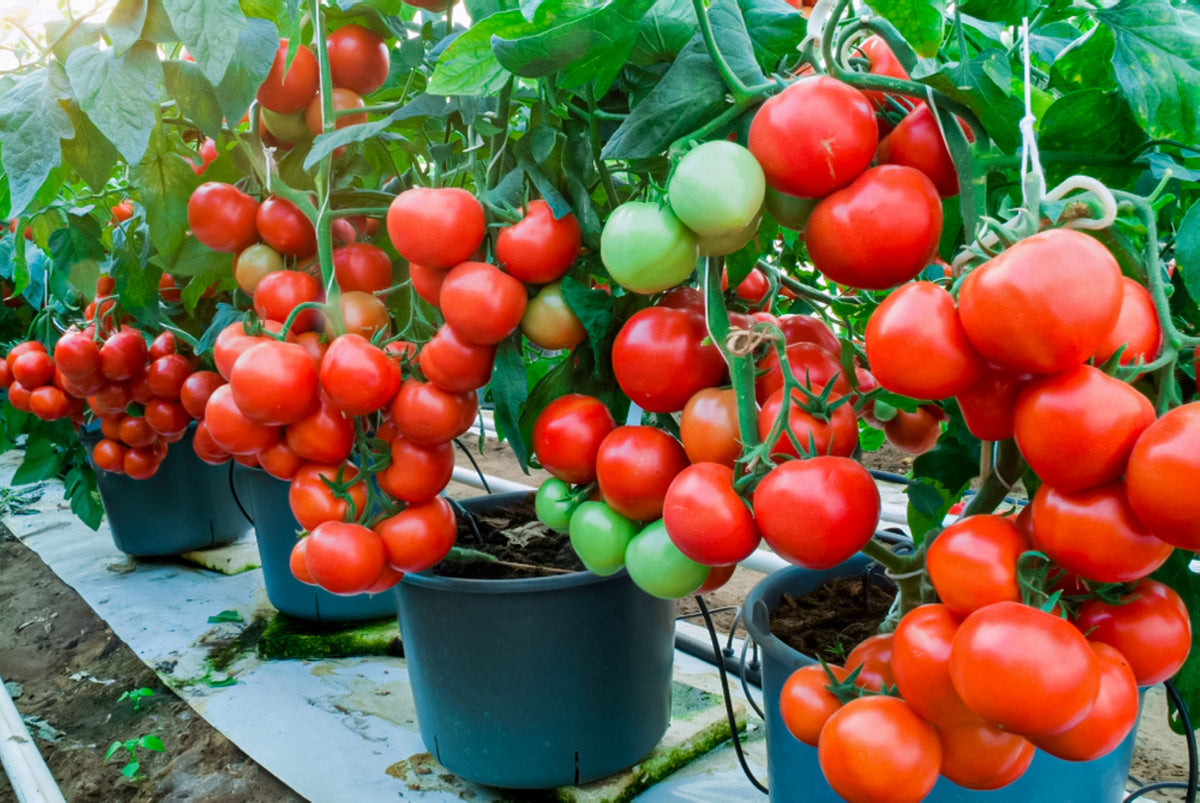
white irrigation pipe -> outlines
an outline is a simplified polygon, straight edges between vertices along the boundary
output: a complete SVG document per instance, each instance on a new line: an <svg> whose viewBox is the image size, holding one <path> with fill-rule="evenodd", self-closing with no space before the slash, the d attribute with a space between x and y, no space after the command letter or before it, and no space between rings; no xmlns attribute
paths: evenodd
<svg viewBox="0 0 1200 803"><path fill-rule="evenodd" d="M7 690L0 678L0 759L18 800L22 803L64 803L66 802L27 729Z"/></svg>

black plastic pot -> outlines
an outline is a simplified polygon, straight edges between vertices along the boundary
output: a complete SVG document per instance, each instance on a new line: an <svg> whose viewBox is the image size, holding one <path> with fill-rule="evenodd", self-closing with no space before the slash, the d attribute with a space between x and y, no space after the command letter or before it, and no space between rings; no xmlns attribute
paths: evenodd
<svg viewBox="0 0 1200 803"><path fill-rule="evenodd" d="M255 527L265 586L270 603L281 612L298 619L324 623L365 621L394 616L395 602L392 592L370 595L342 596L302 583L292 574L289 563L290 554L301 528L291 511L288 499L289 483L276 479L260 469L234 464L234 487Z"/></svg>
<svg viewBox="0 0 1200 803"><path fill-rule="evenodd" d="M674 603L646 595L622 572L605 578L586 572L540 578L512 580L466 580L425 574L407 575L398 587L399 621L421 735L428 750L448 769L473 782L508 788L550 788L587 782L620 771L637 762L657 744L669 724L673 659ZM525 495L517 493L470 499L463 505L475 512L514 503Z"/></svg>
<svg viewBox="0 0 1200 803"><path fill-rule="evenodd" d="M142 557L175 555L232 542L248 531L249 523L237 506L230 489L230 467L207 465L196 456L192 446L194 424L179 442L171 445L156 474L147 480L137 480L97 469L97 483L115 545L126 554ZM79 437L88 448L90 462L91 448L104 437L99 430L80 430Z"/></svg>
<svg viewBox="0 0 1200 803"><path fill-rule="evenodd" d="M776 803L836 803L841 800L825 781L818 764L817 750L792 737L782 722L779 700L784 682L796 668L814 663L814 659L789 647L770 633L769 615L785 594L795 597L807 594L829 579L863 573L875 564L860 554L840 566L826 571L813 571L797 567L779 570L759 582L744 601L743 614L747 630L762 651L762 687L766 726L770 799ZM1116 803L1123 800L1136 736L1136 729L1109 755L1087 762L1067 762L1038 750L1027 772L1013 784L995 791L970 791L941 777L926 800L930 803Z"/></svg>

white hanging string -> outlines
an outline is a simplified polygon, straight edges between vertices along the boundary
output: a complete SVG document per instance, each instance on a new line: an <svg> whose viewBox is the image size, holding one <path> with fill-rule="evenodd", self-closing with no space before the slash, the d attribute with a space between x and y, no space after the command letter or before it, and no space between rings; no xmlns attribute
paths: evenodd
<svg viewBox="0 0 1200 803"><path fill-rule="evenodd" d="M1045 175L1040 160L1034 125L1036 121L1032 107L1032 88L1029 19L1026 15L1023 19L1021 28L1024 77L1024 94L1025 112L1019 126L1022 137L1021 172L1024 206L1036 219L1040 214L1039 208L1046 191Z"/></svg>

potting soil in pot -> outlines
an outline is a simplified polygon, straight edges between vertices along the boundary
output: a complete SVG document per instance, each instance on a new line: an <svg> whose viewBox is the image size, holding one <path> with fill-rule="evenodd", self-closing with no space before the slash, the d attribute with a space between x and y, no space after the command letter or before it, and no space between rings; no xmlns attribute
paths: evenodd
<svg viewBox="0 0 1200 803"><path fill-rule="evenodd" d="M849 652L860 642L877 633L895 597L893 590L877 582L869 582L866 575L829 579L810 594L796 597L784 594L779 606L770 612L771 633L793 649L808 655L824 657L828 662L841 663Z"/></svg>
<svg viewBox="0 0 1200 803"><path fill-rule="evenodd" d="M493 563L479 556L480 560L444 560L430 570L438 576L468 579L516 579L547 576L566 572L581 571L585 568L572 547L568 535L551 530L536 519L532 494L518 502L469 516L457 509L458 525L456 545L469 556L473 553L483 553L497 559Z"/></svg>

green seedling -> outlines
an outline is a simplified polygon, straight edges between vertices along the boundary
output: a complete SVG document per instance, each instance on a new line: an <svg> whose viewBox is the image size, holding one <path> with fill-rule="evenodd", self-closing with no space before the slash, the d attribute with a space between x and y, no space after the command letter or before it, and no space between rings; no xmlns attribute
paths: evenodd
<svg viewBox="0 0 1200 803"><path fill-rule="evenodd" d="M143 699L154 696L154 690L144 687L123 692L118 699L118 703L129 700L134 711L139 711Z"/></svg>
<svg viewBox="0 0 1200 803"><path fill-rule="evenodd" d="M137 757L136 750L138 748L159 752L163 752L165 748L160 738L154 735L148 734L139 738L123 741L114 741L105 754L104 763L106 764L113 755L123 748L128 753L129 761L121 768L121 774L132 781L141 781L143 777L140 773L140 762Z"/></svg>

